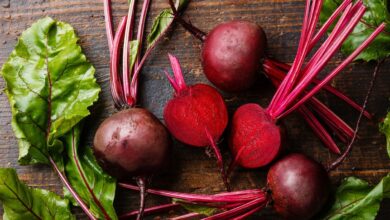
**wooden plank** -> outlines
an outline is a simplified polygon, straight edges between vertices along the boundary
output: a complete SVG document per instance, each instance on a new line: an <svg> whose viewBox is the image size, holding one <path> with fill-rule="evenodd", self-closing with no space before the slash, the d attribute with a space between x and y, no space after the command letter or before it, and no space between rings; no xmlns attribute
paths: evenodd
<svg viewBox="0 0 390 220"><path fill-rule="evenodd" d="M109 56L104 27L103 6L102 1L88 0L50 0L18 1L0 0L0 66L4 63L12 50L20 33L38 18L49 16L71 23L75 28L80 38L80 43L89 60L96 66L96 77L103 90L99 102L93 107L92 115L88 120L84 143L89 144L100 121L115 111L110 97L108 72ZM264 28L268 37L268 53L282 61L291 62L294 57L298 41L304 7L303 0L223 0L193 0L185 13L193 23L206 32L219 23L235 19L244 19L256 22ZM166 54L170 52L178 56L182 62L186 79L189 84L207 81L203 75L199 57L201 47L200 43L181 28L177 26L167 39L159 45L145 66L141 80L141 105L149 109L161 119L163 106L171 96L172 90L161 71L169 66ZM359 140L349 158L335 171L331 173L333 183L337 184L346 176L358 176L374 184L390 170L390 161L386 155L384 137L377 132L377 120L384 117L389 105L390 62L383 66L368 109L377 116L374 121L364 121ZM173 154L172 168L167 172L154 178L153 187L189 192L210 193L224 190L214 160L207 158L202 149L192 148L176 143ZM11 115L7 99L4 93L0 93L0 167L9 166L16 167L22 179L31 185L48 189L61 193L62 186L58 178L47 166L18 166L17 161L18 154L17 144L10 125ZM303 152L327 165L337 157L329 153L298 116L292 115L283 121L289 132L290 151ZM370 64L357 64L351 66L332 83L356 100L362 103L374 65ZM251 91L238 94L223 93L231 114L241 103L256 102L265 105L269 102L274 90L263 77ZM235 189L242 189L264 186L266 173L265 169L251 171L238 169L232 180ZM320 94L321 99L352 125L358 114L329 94ZM119 191L116 203L119 213L137 208L137 194ZM127 13L127 0L113 0L114 23ZM166 0L155 0L147 23L148 29L151 25L152 19L160 10L167 7ZM380 219L390 219L390 213L385 211L390 208L389 202L382 207ZM225 139L220 144L226 161L230 160ZM149 196L148 205L168 201ZM267 219L278 219L272 212L268 211L262 216ZM331 66L333 66L342 59L339 54ZM0 78L0 92L4 87L4 81ZM78 218L85 218L77 208ZM138 10L143 2L139 0Z"/></svg>

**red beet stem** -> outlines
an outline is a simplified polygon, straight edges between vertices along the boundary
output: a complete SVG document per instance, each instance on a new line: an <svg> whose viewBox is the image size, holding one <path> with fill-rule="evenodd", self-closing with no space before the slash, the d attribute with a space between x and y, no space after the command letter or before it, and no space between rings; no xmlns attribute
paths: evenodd
<svg viewBox="0 0 390 220"><path fill-rule="evenodd" d="M344 11L347 7L347 6L351 4L352 0L344 0L341 5L337 8L323 25L314 37L311 42L309 47L310 49L308 50L312 50L312 49L315 45L321 38L326 32L334 21L335 21L342 11Z"/></svg>
<svg viewBox="0 0 390 220"><path fill-rule="evenodd" d="M356 140L358 131L359 131L361 120L363 116L363 112L362 110L357 120L356 125L353 136L351 141L347 147L344 153L330 165L328 166L327 170L328 172L337 168L345 159L351 150L355 140ZM380 67L384 61L383 59L382 61L378 62L374 70L370 84L365 98L363 104L363 110L366 109L371 93L375 84L375 83Z"/></svg>
<svg viewBox="0 0 390 220"><path fill-rule="evenodd" d="M59 169L57 165L50 155L49 158L48 158L53 168L58 175L65 186L69 191L85 213L91 220L97 220L91 212L88 207L77 193L73 188L69 182L66 177Z"/></svg>
<svg viewBox="0 0 390 220"><path fill-rule="evenodd" d="M108 43L109 48L110 52L111 53L113 45L113 32L112 23L111 6L111 0L104 0L104 14L105 18L106 32Z"/></svg>
<svg viewBox="0 0 390 220"><path fill-rule="evenodd" d="M179 216L172 218L169 219L171 220L191 220L197 217L201 217L202 215L198 213L193 212L191 213L190 213Z"/></svg>
<svg viewBox="0 0 390 220"><path fill-rule="evenodd" d="M326 130L321 124L311 111L307 108L307 107L303 106L297 110L303 114L300 115L302 115L309 125L317 135L322 141L324 143L326 143L326 147L331 151L336 154L340 154L340 151L338 147Z"/></svg>
<svg viewBox="0 0 390 220"><path fill-rule="evenodd" d="M261 210L265 207L266 204L264 204L249 211L244 214L243 214L232 219L233 220L243 220L255 213Z"/></svg>
<svg viewBox="0 0 390 220"><path fill-rule="evenodd" d="M220 194L212 195L203 195L183 193L167 191L163 190L147 189L148 193L161 196L185 200L190 202L205 203L216 203L220 202L231 203L245 202L253 200L259 198L265 197L265 193L261 190L257 190L256 192L249 192L242 194L235 194L238 192L226 193L219 195ZM130 184L124 183L118 183L118 186L128 189L135 190L139 191L139 187Z"/></svg>
<svg viewBox="0 0 390 220"><path fill-rule="evenodd" d="M267 203L267 199L265 198L257 198L259 199L255 199L238 207L231 209L221 213L219 213L209 217L203 218L203 220L223 220L229 218L231 218L244 213L250 211L259 206L263 206Z"/></svg>
<svg viewBox="0 0 390 220"><path fill-rule="evenodd" d="M168 54L169 59L170 63L174 76L175 77L171 77L167 71L165 71L165 74L175 91L175 95L177 95L181 91L186 89L187 88L183 75L179 60L174 56L170 54Z"/></svg>
<svg viewBox="0 0 390 220"><path fill-rule="evenodd" d="M118 58L120 53L120 44L123 38L126 22L127 16L123 17L118 27L118 29L116 33L114 38L112 52L111 51L110 68L110 82L111 94L116 107L119 109L123 107L125 104L125 102L123 94L122 85L118 70L119 60Z"/></svg>
<svg viewBox="0 0 390 220"><path fill-rule="evenodd" d="M370 37L365 40L354 52L337 67L328 75L317 85L300 100L292 107L284 113L282 114L287 114L295 109L314 95L325 85L331 80L339 73L361 53L385 28L385 24L383 22L370 36Z"/></svg>
<svg viewBox="0 0 390 220"><path fill-rule="evenodd" d="M264 62L263 66L267 76L271 77L275 77L279 80L282 81L284 78L286 73L284 73L290 70L291 66L273 59L267 58ZM327 91L343 101L349 105L353 108L360 112L362 109L362 107L350 98L334 87L328 84L324 85L323 89ZM372 115L367 111L364 111L364 116L369 119L372 119ZM320 83L320 81L316 79L315 79L311 82L316 85Z"/></svg>
<svg viewBox="0 0 390 220"><path fill-rule="evenodd" d="M136 0L132 0L129 6L126 24L126 28L125 32L123 48L122 59L122 72L123 88L125 100L127 105L132 106L135 104L130 92L130 76L131 74L129 66L129 42L132 38L133 32L134 19L135 11L135 6Z"/></svg>
<svg viewBox="0 0 390 220"><path fill-rule="evenodd" d="M180 204L169 203L169 204L160 205L144 209L144 215L148 215L157 213L165 211L174 209L180 207ZM124 215L119 216L119 219L128 219L132 217L136 216L139 214L139 210L135 210L137 211L132 211L128 213L122 214Z"/></svg>
<svg viewBox="0 0 390 220"><path fill-rule="evenodd" d="M219 148L216 144L210 133L206 127L205 132L210 142L211 148L212 148L217 160L217 163L220 169L220 171L221 177L225 186L228 192L229 190L230 192L230 186L228 182L227 176L225 170L223 161L222 156L220 152Z"/></svg>
<svg viewBox="0 0 390 220"><path fill-rule="evenodd" d="M304 62L306 56L309 51L308 49L310 40L314 32L316 22L319 16L320 11L322 4L322 0L320 4L315 4L319 1L306 1L305 13L303 22L301 35L296 57L291 68L289 72L281 84L281 85L275 94L267 110L269 111L271 116L274 117L273 113L273 109L279 107L280 103L289 93L293 87Z"/></svg>
<svg viewBox="0 0 390 220"><path fill-rule="evenodd" d="M138 47L136 60L133 68L129 70L131 76L134 71L134 70L140 68L140 60L143 42L143 37L145 30L145 25L147 13L150 6L150 0L145 0L143 5L142 10L140 17L140 20L138 28L137 35ZM133 74L133 78L130 84L130 89L131 99L132 103L130 104L135 105L137 102L137 96L138 80L138 76L136 77L135 78Z"/></svg>

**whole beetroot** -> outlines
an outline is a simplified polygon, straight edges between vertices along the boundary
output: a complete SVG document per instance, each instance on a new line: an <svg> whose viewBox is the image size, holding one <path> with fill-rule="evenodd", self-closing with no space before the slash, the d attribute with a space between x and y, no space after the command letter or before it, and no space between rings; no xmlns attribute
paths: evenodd
<svg viewBox="0 0 390 220"><path fill-rule="evenodd" d="M279 214L288 219L309 219L319 212L326 202L330 193L330 182L328 174L323 166L317 162L303 155L294 153L287 156L278 161L271 167L268 173L267 179L269 190L270 188L274 208Z"/></svg>
<svg viewBox="0 0 390 220"><path fill-rule="evenodd" d="M164 126L155 116L145 109L139 108L131 108L117 113L106 119L99 127L94 138L94 152L98 161L104 169L112 175L121 178L140 176L149 176L159 171L167 164L171 142L168 132Z"/></svg>
<svg viewBox="0 0 390 220"><path fill-rule="evenodd" d="M246 21L232 21L220 24L214 28L212 30L205 38L202 51L202 63L204 72L209 80L220 89L232 92L242 91L251 87L254 83L256 81L261 64L260 60L264 56L264 52L266 45L266 37L262 28L254 23Z"/></svg>

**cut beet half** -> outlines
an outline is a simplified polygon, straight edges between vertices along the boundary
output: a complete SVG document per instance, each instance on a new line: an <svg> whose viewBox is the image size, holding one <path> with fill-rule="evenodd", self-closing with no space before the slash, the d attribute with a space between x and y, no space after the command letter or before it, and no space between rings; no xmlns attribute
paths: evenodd
<svg viewBox="0 0 390 220"><path fill-rule="evenodd" d="M166 105L164 109L164 119L168 129L175 138L186 144L198 147L211 147L214 152L221 170L221 174L226 187L229 188L225 174L223 160L219 149L216 144L221 137L228 123L228 115L226 105L222 97L217 90L210 86L205 84L197 84L189 86L186 85L183 76L179 61L176 57L169 55L170 60L174 75L172 78L166 71L166 75L175 91L174 96Z"/></svg>

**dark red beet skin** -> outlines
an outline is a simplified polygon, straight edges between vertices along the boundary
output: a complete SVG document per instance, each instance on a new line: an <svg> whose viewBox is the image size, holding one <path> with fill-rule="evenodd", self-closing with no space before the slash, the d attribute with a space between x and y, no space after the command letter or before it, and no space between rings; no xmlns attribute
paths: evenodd
<svg viewBox="0 0 390 220"><path fill-rule="evenodd" d="M241 166L247 168L256 168L264 166L270 163L278 154L281 148L282 139L281 130L274 122L266 111L257 104L252 103L243 105L237 109L233 116L231 128L231 133L229 137L229 146L235 158L235 162Z"/></svg>
<svg viewBox="0 0 390 220"><path fill-rule="evenodd" d="M166 125L173 136L182 142L194 146L203 147L211 145L210 140L206 133L206 129L214 141L218 141L226 127L228 122L227 108L223 99L216 89L210 86L203 84L197 84L192 86L188 86L175 94L175 97L168 102L164 110L164 117Z"/></svg>
<svg viewBox="0 0 390 220"><path fill-rule="evenodd" d="M207 36L203 46L202 55L202 61L204 72L209 80L220 89L233 92L240 91L250 88L256 80L261 63L261 58L263 57L266 44L266 37L264 32L261 27L253 23L245 21L231 21L216 26Z"/></svg>
<svg viewBox="0 0 390 220"><path fill-rule="evenodd" d="M106 119L99 127L94 138L94 152L98 161L107 172L119 178L138 176L138 175L147 176L157 172L167 164L171 144L171 140L168 132L162 123L151 113L145 109L137 108L130 109L121 111Z"/></svg>
<svg viewBox="0 0 390 220"><path fill-rule="evenodd" d="M267 178L268 186L271 191L275 211L287 219L298 219L302 220L311 218L320 211L325 204L329 196L330 190L330 182L328 174L322 165L315 161L301 154L291 154L276 162L270 169Z"/></svg>

